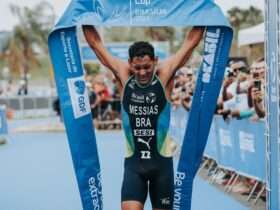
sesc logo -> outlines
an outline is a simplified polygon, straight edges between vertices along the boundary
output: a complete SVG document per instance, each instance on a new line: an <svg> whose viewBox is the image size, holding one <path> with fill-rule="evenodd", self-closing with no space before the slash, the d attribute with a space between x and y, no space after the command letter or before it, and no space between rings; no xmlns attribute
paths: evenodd
<svg viewBox="0 0 280 210"><path fill-rule="evenodd" d="M68 86L70 92L70 96L74 114L74 116L76 119L86 115L90 113L90 107L88 94L83 76L75 78L72 78L67 80Z"/></svg>

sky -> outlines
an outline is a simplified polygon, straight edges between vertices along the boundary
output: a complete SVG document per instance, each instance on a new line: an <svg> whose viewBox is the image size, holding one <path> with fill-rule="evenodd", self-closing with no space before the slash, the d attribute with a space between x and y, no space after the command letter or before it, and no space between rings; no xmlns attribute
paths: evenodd
<svg viewBox="0 0 280 210"><path fill-rule="evenodd" d="M1 16L0 27L0 31L6 30L10 30L14 27L13 26L17 24L17 19L12 15L10 11L9 6L11 3L21 6L25 6L32 7L37 4L41 2L41 0L9 0L0 0L0 12ZM264 0L215 0L215 1L222 9L225 12L229 9L235 6L239 6L241 8L247 8L251 5L253 5L258 8L264 10ZM69 4L70 0L45 0L51 3L54 7L57 18L58 17L62 14L67 5Z"/></svg>

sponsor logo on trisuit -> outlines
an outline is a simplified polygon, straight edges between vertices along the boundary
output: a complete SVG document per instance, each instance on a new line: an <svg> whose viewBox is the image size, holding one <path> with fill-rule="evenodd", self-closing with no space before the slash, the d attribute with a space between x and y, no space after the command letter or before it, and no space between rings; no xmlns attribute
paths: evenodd
<svg viewBox="0 0 280 210"><path fill-rule="evenodd" d="M146 103L151 104L156 102L156 94L151 92L147 94L146 97Z"/></svg>
<svg viewBox="0 0 280 210"><path fill-rule="evenodd" d="M131 96L131 101L135 102L136 103L144 103L145 102L145 98L144 95L139 95L135 93L132 93Z"/></svg>
<svg viewBox="0 0 280 210"><path fill-rule="evenodd" d="M151 147L150 149L150 143L152 139L151 136L147 141L141 138L137 138L138 140L138 142L145 144L150 151Z"/></svg>
<svg viewBox="0 0 280 210"><path fill-rule="evenodd" d="M170 205L171 203L170 198L168 197L164 198L162 198L161 201L162 205Z"/></svg>

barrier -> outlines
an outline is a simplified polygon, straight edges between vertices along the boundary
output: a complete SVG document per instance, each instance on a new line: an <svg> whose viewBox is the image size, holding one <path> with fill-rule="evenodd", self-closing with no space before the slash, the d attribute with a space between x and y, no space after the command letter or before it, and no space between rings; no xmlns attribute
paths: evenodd
<svg viewBox="0 0 280 210"><path fill-rule="evenodd" d="M54 114L53 108L52 104L56 97L50 97L52 96L46 97L41 97L25 96L21 96L19 97L0 97L0 104L4 105L14 111L14 115L16 119L17 118L29 116L49 116Z"/></svg>
<svg viewBox="0 0 280 210"><path fill-rule="evenodd" d="M0 106L0 137L8 134L8 128L6 114L6 110L5 106Z"/></svg>
<svg viewBox="0 0 280 210"><path fill-rule="evenodd" d="M260 181L265 182L266 178L265 173L265 153L266 145L264 133L265 129L265 125L263 121L251 122L248 120L237 120L233 119L229 122L225 122L221 116L215 116L211 126L207 144L205 150L204 155L216 160L220 167L226 168L235 171L240 174L250 177ZM170 135L179 142L183 137L183 131L185 127L185 123L188 113L181 107L177 109L172 111L172 116Z"/></svg>

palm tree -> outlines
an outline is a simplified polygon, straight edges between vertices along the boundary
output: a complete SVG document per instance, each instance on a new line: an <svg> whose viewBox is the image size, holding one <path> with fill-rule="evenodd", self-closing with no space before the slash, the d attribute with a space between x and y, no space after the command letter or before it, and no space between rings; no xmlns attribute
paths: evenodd
<svg viewBox="0 0 280 210"><path fill-rule="evenodd" d="M24 82L23 87L24 94L27 94L28 90L28 73L31 68L39 65L38 59L34 50L36 47L46 54L48 53L47 42L47 38L50 31L54 23L55 18L54 11L51 5L47 2L43 1L37 5L32 9L25 7L22 8L16 5L9 5L13 15L17 17L20 23L13 28L13 34L9 41L8 46L6 50L6 59L11 71L20 73Z"/></svg>
<svg viewBox="0 0 280 210"><path fill-rule="evenodd" d="M228 14L229 20L231 24L237 33L240 29L241 29L256 25L263 22L264 20L263 14L261 10L254 7L255 6L251 6L247 9L242 9L238 7L233 7L232 9L228 10Z"/></svg>
<svg viewBox="0 0 280 210"><path fill-rule="evenodd" d="M264 17L262 11L252 6L250 6L248 10L248 15L246 17L245 23L249 25L247 26L251 26L259 24L263 22L264 21Z"/></svg>
<svg viewBox="0 0 280 210"><path fill-rule="evenodd" d="M234 30L234 38L232 47L231 54L235 54L235 53L239 54L239 49L237 44L238 34L239 30L245 28L256 25L263 22L264 21L264 17L262 11L253 6L251 6L247 9L242 9L238 7L234 7L229 10L228 13L228 18Z"/></svg>

